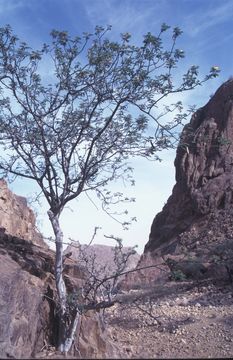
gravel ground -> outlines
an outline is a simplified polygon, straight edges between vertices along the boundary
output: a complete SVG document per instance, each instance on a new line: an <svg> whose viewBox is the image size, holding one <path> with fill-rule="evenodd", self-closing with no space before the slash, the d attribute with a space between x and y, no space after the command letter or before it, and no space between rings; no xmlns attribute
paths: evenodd
<svg viewBox="0 0 233 360"><path fill-rule="evenodd" d="M233 358L233 285L186 282L170 282L166 284L159 285L149 290L133 291L122 295L122 304L117 304L108 311L106 320L108 325L112 340L125 351L126 358Z"/></svg>

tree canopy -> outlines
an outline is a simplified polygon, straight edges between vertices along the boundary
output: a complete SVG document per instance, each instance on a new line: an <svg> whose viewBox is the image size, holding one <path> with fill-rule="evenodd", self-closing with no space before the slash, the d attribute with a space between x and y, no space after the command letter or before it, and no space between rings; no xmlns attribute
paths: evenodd
<svg viewBox="0 0 233 360"><path fill-rule="evenodd" d="M0 81L1 89L0 113L1 143L6 151L0 160L1 175L12 174L35 180L39 185L53 212L59 214L67 202L78 196L81 192L106 186L111 179L127 174L125 160L130 156L138 155L157 158L157 151L171 146L173 138L171 132L173 127L182 120L178 117L169 123L164 124L156 118L156 105L169 94L181 92L192 89L218 73L217 69L212 68L210 73L202 80L198 80L198 66L192 66L183 76L179 84L174 84L173 77L179 60L184 57L184 51L175 48L177 38L182 34L179 28L173 28L171 45L169 49L163 49L162 34L170 28L163 24L157 37L149 33L145 35L141 46L132 45L130 33L121 34L121 42L110 41L105 35L111 28L96 27L94 34L85 34L81 37L70 37L66 31L51 31L51 44L44 44L41 50L34 50L25 43L19 41L9 26L0 29ZM42 66L48 63L49 82L46 75L41 74ZM154 132L147 132L149 120L153 120ZM181 102L173 105L173 109L181 108Z"/></svg>

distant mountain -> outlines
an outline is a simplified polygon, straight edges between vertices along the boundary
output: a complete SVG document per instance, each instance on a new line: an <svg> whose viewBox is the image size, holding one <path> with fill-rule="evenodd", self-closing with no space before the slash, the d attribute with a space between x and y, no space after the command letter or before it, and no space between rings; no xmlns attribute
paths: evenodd
<svg viewBox="0 0 233 360"><path fill-rule="evenodd" d="M115 247L106 245L99 244L87 245L75 242L68 246L64 253L66 257L67 256L80 265L86 266L85 262L88 262L89 266L93 265L95 267L95 271L101 273L101 276L111 276L117 269L116 261L114 261L115 253ZM141 256L131 247L123 247L121 255L117 255L117 260L121 261L122 257L127 256L127 254L131 253L126 263L125 271L130 270L136 267L139 260Z"/></svg>

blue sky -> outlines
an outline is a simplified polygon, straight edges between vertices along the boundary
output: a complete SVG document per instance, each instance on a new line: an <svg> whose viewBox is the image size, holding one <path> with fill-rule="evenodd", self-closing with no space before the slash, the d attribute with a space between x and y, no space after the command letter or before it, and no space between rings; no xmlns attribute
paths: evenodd
<svg viewBox="0 0 233 360"><path fill-rule="evenodd" d="M221 84L233 75L232 65L233 53L232 41L233 37L233 0L85 0L0 0L0 25L10 24L18 36L23 40L36 47L49 40L49 34L52 29L66 30L75 35L79 35L83 32L93 31L95 25L112 25L111 38L117 38L122 32L131 32L134 42L139 43L143 35L149 31L157 34L163 21L172 27L178 26L183 30L183 34L179 41L179 47L185 51L186 57L177 72L185 71L188 66L193 64L200 65L201 73L206 74L211 66L218 66L222 69L219 78L210 81L201 87L180 97L187 104L195 104L199 107L204 105ZM163 154L163 161L159 163L154 163L143 160L134 161L136 186L132 188L125 188L122 183L113 184L114 190L123 191L127 195L136 197L136 203L129 206L130 215L136 216L138 221L133 225L129 231L122 231L119 225L102 212L99 204L94 205L85 195L71 204L65 211L62 221L65 238L71 237L82 242L89 242L94 227L98 225L103 228L94 242L109 243L103 236L112 234L122 237L126 246L138 245L141 253L147 241L152 221L156 213L161 210L171 192L174 182L174 169L173 164L175 153L171 151ZM46 209L43 204L40 208L34 204L33 208L37 211L40 228L45 235L52 234L49 223L46 218ZM21 195L32 195L35 190L32 184L26 184L19 180L9 186L12 190Z"/></svg>

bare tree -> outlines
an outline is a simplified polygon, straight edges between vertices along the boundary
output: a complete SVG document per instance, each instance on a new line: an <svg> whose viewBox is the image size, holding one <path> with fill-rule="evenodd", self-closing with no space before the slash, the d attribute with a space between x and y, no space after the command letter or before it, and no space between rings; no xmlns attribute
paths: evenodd
<svg viewBox="0 0 233 360"><path fill-rule="evenodd" d="M104 329L104 319L105 309L106 309L112 306L118 301L117 297L119 289L119 282L129 269L129 258L136 253L135 247L129 248L123 248L122 240L113 236L108 236L108 238L114 239L116 243L115 247L110 248L112 253L109 257L111 258L109 262L98 256L95 247L90 248L90 245L82 245L78 242L72 241L68 254L75 263L77 258L79 264L83 268L86 275L81 287L71 294L71 298L75 300L75 305L79 302L84 312L93 309L98 310L100 319ZM74 251L75 256L71 257Z"/></svg>
<svg viewBox="0 0 233 360"><path fill-rule="evenodd" d="M34 50L24 42L20 42L9 25L0 29L0 116L1 144L4 154L0 159L1 175L30 179L37 183L49 206L48 215L55 235L56 247L55 272L56 284L60 310L59 349L65 353L69 350L73 340L79 316L78 306L72 313L72 319L66 320L70 313L65 284L63 278L63 233L58 220L66 204L84 192L95 191L106 207L113 201L122 200L123 194L111 194L106 187L114 179L130 177L130 169L127 164L127 159L132 156L141 156L153 159L158 159L157 151L174 146L175 141L174 128L181 123L183 116L179 112L172 122L164 123L156 112L157 104L170 94L179 93L192 89L213 77L217 76L218 68L212 67L210 73L203 79L199 81L198 66L193 66L187 70L178 84L172 83L178 61L184 57L184 52L176 48L177 39L181 33L179 28L172 29L171 42L164 50L162 36L170 28L164 23L158 35L145 34L141 46L132 45L130 33L122 34L119 42L109 40L106 34L110 28L105 29L97 26L93 34L84 33L81 37L70 37L66 31L51 31L51 43L43 45L40 50ZM181 112L183 105L179 102L164 108L164 114L177 110ZM48 64L48 78L43 74L41 65ZM150 122L153 127L153 131L147 126Z"/></svg>

